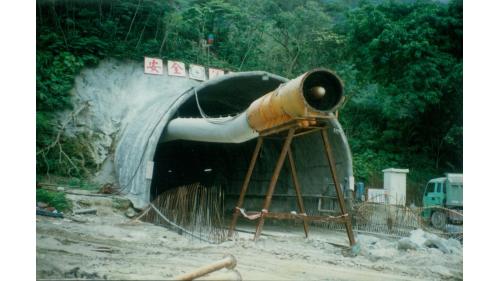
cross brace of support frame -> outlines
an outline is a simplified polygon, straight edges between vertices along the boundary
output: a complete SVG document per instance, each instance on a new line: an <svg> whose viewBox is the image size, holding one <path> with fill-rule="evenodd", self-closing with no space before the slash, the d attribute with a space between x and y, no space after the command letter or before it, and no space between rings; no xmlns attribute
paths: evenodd
<svg viewBox="0 0 500 281"><path fill-rule="evenodd" d="M354 246L355 242L351 220L346 208L343 194L339 184L335 167L335 159L328 138L328 133L329 123L324 119L313 119L301 118L291 120L291 121L277 127L266 130L260 133L258 140L251 159L233 215L229 228L228 237L232 237L238 219L240 215L253 171L261 148L263 144L264 137L271 136L281 136L286 132L286 137L284 143L277 161L265 196L263 206L261 212L257 213L254 212L251 216L258 220L254 237L254 241L258 239L262 231L265 219L302 219L305 236L308 237L309 228L308 221L332 221L341 223L345 225L350 246ZM321 132L325 154L328 161L330 171L341 212L340 216L335 217L329 216L307 216L305 209L293 156L290 148L292 142L295 137L316 132ZM269 212L269 209L278 178L287 158L290 165L292 178L296 194L297 202L300 214L288 213L277 213ZM304 120L314 122L315 126L303 127Z"/></svg>

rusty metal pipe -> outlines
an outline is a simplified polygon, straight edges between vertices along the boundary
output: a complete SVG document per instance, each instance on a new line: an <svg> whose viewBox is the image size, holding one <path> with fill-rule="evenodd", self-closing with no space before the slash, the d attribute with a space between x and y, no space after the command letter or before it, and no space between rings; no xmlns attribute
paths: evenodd
<svg viewBox="0 0 500 281"><path fill-rule="evenodd" d="M264 130L278 126L287 122L294 118L309 118L329 116L340 106L343 96L343 84L339 77L330 70L322 69L316 69L305 73L298 77L289 81L254 101L247 110L236 117L229 117L212 119L204 118L176 118L169 123L160 141L163 142L177 140L184 140L225 143L241 143L257 137ZM314 125L314 121L303 120L300 126L305 127Z"/></svg>
<svg viewBox="0 0 500 281"><path fill-rule="evenodd" d="M237 262L235 257L233 255L229 254L225 256L220 260L208 265L203 266L191 272L179 275L175 277L174 276L174 280L192 280L223 268L232 269L235 267Z"/></svg>
<svg viewBox="0 0 500 281"><path fill-rule="evenodd" d="M277 126L286 122L294 118L305 117L312 117L325 116L336 110L342 101L343 91L343 83L337 75L330 71L325 69L317 69L308 72L290 81L258 99L251 104L247 111L248 121L250 127L259 132L269 128Z"/></svg>

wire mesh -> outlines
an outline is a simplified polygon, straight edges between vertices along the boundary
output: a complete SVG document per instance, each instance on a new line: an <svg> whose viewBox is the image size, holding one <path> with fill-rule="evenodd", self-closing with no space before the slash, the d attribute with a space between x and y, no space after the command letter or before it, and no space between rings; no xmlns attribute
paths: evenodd
<svg viewBox="0 0 500 281"><path fill-rule="evenodd" d="M461 240L463 239L463 215L461 211L445 208L440 206L424 207L408 207L401 204L395 204L368 202L355 203L350 214L353 230L359 233L369 233L378 234L395 237L405 237L410 236L412 230L422 229L428 232L447 238L452 237ZM423 214L424 210L430 210L430 212L440 212L444 214L445 220L444 225L438 227L433 224L430 219L424 219ZM345 231L345 225L332 222L314 222L313 225L341 231ZM337 209L327 210L321 210L318 206L318 209L312 210L308 210L308 214L323 215L330 215Z"/></svg>
<svg viewBox="0 0 500 281"><path fill-rule="evenodd" d="M227 230L224 223L223 192L221 186L205 187L198 183L182 186L169 190L163 193L150 203L155 208L149 208L144 212L148 212L140 217L144 221L171 228L177 231L181 234L186 234L193 238L212 243L220 243L227 239Z"/></svg>

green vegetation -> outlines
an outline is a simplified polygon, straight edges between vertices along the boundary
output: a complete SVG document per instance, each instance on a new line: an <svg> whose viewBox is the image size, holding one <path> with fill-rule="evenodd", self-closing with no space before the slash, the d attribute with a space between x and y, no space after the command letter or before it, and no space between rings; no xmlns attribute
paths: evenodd
<svg viewBox="0 0 500 281"><path fill-rule="evenodd" d="M67 200L64 193L60 192L56 192L50 191L43 189L37 189L36 192L36 201L38 202L42 202L46 203L50 206L54 207L56 210L61 211L65 211L69 209L70 205L70 204Z"/></svg>
<svg viewBox="0 0 500 281"><path fill-rule="evenodd" d="M141 61L144 56L152 56L224 68L235 71L264 70L292 78L312 68L323 67L335 69L344 80L346 87L346 101L340 113L340 118L350 142L354 158L355 177L372 186L380 186L381 170L388 167L410 168L409 183L411 190L419 191L428 179L446 172L462 172L462 2L457 0L444 4L437 1L365 1L347 0L313 1L291 0L282 1L224 0L174 0L169 1L125 0L121 1L37 1L37 172L82 177L90 174L95 169L85 144L86 135L70 139L59 134L64 124L55 124L55 113L70 108L70 91L75 77L83 67L94 67L104 58ZM214 34L215 40L208 53L201 43L210 34Z"/></svg>

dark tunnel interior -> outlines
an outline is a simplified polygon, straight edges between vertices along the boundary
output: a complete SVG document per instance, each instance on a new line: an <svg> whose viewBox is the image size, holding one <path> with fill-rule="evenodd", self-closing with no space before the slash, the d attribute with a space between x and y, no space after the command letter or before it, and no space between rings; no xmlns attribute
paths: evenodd
<svg viewBox="0 0 500 281"><path fill-rule="evenodd" d="M150 191L152 200L164 192L177 187L198 183L206 187L221 187L225 196L226 212L233 208L236 202L256 144L256 139L240 144L228 144L185 141L175 141L164 143L158 146L154 159L155 165ZM321 140L319 133L297 138L292 145L292 149L306 207L309 213L313 213L317 209L318 203L318 196L334 196L326 160L322 153ZM283 139L265 139L252 176L245 201L245 207L252 210L260 210L265 195L283 143ZM279 176L273 197L272 209L283 211L297 210L297 207L289 163L286 161ZM327 207L333 207L328 200L322 204Z"/></svg>
<svg viewBox="0 0 500 281"><path fill-rule="evenodd" d="M164 191L180 186L192 184L198 182L205 187L220 186L226 191L230 182L237 180L231 177L239 173L238 169L240 169L248 163L245 159L250 157L256 142L255 140L240 144L231 144L211 143L179 140L161 144L157 149L155 156L155 166L151 191L151 198L155 198Z"/></svg>

